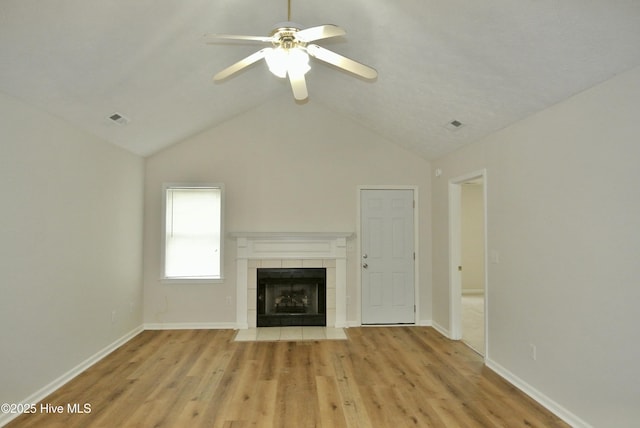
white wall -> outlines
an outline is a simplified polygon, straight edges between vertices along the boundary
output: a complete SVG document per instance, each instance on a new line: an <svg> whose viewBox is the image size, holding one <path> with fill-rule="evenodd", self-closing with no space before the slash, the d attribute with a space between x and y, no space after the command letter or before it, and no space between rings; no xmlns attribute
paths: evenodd
<svg viewBox="0 0 640 428"><path fill-rule="evenodd" d="M461 286L463 292L482 292L484 288L484 205L483 184L465 184L461 186L461 256L463 268L461 278Z"/></svg>
<svg viewBox="0 0 640 428"><path fill-rule="evenodd" d="M334 114L312 101L300 107L287 94L264 105L148 158L146 164L145 217L145 323L174 323L235 324L235 254L234 241L226 240L225 283L210 285L167 285L159 282L160 274L161 190L163 182L223 182L226 187L226 231L356 231L357 185L418 185L421 206L420 225L421 270L420 274L421 320L430 320L430 186L430 167L427 161L420 159L349 120ZM348 293L351 297L347 315L349 321L357 320L359 300L355 289L357 264L354 240L348 251ZM225 303L228 296L232 303Z"/></svg>
<svg viewBox="0 0 640 428"><path fill-rule="evenodd" d="M638 265L640 254L640 120L640 72L637 68L492 135L481 142L433 162L432 168L442 168L443 175L433 181L434 281L433 320L446 329L448 325L448 255L447 179L483 168L487 168L488 214L488 248L499 253L499 264L489 264L489 344L488 363L511 374L534 392L539 392L580 424L585 423L598 427L636 427L640 416L638 401L640 394L640 330L638 326L638 305L640 301L640 272ZM537 360L531 358L530 344L537 346Z"/></svg>
<svg viewBox="0 0 640 428"><path fill-rule="evenodd" d="M0 403L20 403L118 339L142 324L142 232L143 160L109 144L69 126L64 122L0 93L0 177L3 185L0 215L0 363ZM115 323L111 322L112 310L116 310Z"/></svg>

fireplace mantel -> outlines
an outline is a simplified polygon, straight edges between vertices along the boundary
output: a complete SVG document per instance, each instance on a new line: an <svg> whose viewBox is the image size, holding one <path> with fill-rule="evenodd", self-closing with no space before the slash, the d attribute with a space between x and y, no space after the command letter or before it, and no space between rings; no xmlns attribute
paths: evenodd
<svg viewBox="0 0 640 428"><path fill-rule="evenodd" d="M258 239L279 238L283 238L287 239L296 238L304 239L309 238L319 238L321 239L326 238L330 239L339 238L349 238L353 236L354 232L230 232L229 236L233 238L241 237Z"/></svg>
<svg viewBox="0 0 640 428"><path fill-rule="evenodd" d="M335 320L327 320L329 326L346 327L346 264L347 240L354 236L354 232L232 232L228 235L236 240L237 250L236 261L237 277L237 328L245 329L256 323L248 319L249 313L248 290L253 285L248 283L249 260L334 260L336 272L335 287Z"/></svg>

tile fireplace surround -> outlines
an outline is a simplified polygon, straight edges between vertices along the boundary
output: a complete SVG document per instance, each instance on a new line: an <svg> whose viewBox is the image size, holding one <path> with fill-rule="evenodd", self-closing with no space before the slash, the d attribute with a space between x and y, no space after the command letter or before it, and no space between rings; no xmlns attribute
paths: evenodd
<svg viewBox="0 0 640 428"><path fill-rule="evenodd" d="M236 324L239 329L256 328L257 268L282 268L323 267L327 269L327 327L346 327L346 262L347 242L354 234L350 232L233 232L228 235L236 240L237 250L236 263L237 277L237 311Z"/></svg>

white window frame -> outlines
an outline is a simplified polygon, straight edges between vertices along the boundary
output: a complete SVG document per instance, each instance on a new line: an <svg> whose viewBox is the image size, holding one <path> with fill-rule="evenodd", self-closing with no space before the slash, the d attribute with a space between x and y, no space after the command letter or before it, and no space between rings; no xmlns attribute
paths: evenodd
<svg viewBox="0 0 640 428"><path fill-rule="evenodd" d="M160 277L162 283L171 284L212 284L224 282L224 257L225 227L224 215L225 209L225 193L224 184L220 183L164 183L162 189L162 206L161 239L161 267ZM220 252L220 268L219 277L167 277L165 264L166 260L166 240L167 206L167 190L172 189L181 189L179 188L190 189L208 188L220 190L220 240L219 244Z"/></svg>

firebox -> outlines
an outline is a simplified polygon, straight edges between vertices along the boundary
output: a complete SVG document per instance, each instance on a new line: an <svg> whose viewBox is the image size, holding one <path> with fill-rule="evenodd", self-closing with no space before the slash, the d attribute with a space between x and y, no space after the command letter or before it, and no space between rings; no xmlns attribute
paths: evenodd
<svg viewBox="0 0 640 428"><path fill-rule="evenodd" d="M326 326L326 269L322 268L258 268L257 273L257 327L290 326Z"/></svg>

